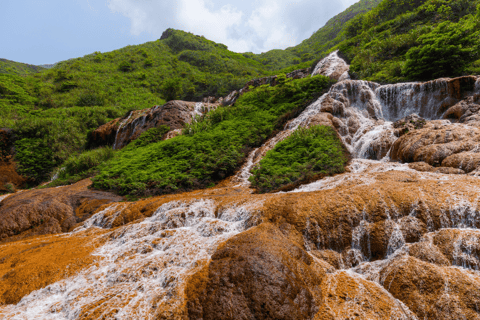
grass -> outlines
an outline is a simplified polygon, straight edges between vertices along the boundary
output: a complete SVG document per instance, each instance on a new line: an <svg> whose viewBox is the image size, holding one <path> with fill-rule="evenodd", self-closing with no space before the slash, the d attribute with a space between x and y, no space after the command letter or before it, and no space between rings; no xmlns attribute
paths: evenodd
<svg viewBox="0 0 480 320"><path fill-rule="evenodd" d="M293 189L302 183L311 181L313 179L339 173L343 173L349 158L348 152L343 145L335 130L327 126L314 126L310 128L301 128L295 131L291 136L277 144L274 149L270 150L260 162L258 166L253 169L250 179L252 186L256 187L258 191L262 193L281 190L285 191Z"/></svg>

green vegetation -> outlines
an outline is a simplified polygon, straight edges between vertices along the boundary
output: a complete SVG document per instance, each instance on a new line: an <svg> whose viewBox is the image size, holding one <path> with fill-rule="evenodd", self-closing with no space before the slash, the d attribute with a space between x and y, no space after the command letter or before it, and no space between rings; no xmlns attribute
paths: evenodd
<svg viewBox="0 0 480 320"><path fill-rule="evenodd" d="M110 147L105 147L83 152L79 154L76 154L70 157L63 163L62 167L57 170L55 179L46 186L48 187L52 187L74 183L86 178L90 177L96 173L96 170L99 165L113 158L114 154L114 150Z"/></svg>
<svg viewBox="0 0 480 320"><path fill-rule="evenodd" d="M346 39L331 50L340 49L351 61L351 70L357 78L386 83L391 83L412 80L427 80L439 77L451 77L480 72L479 50L480 38L480 26L477 8L480 2L477 0L384 0L376 8L365 14L359 15L348 23L345 32Z"/></svg>
<svg viewBox="0 0 480 320"><path fill-rule="evenodd" d="M198 100L204 96L213 95L222 96L242 87L245 83L253 78L269 74L259 62L229 51L224 46L182 31L168 30L165 39L106 53L96 52L81 58L60 62L53 68L28 76L21 76L9 74L0 74L0 127L13 128L18 139L15 143L16 157L20 173L30 178L30 185L35 185L49 178L54 168L61 167L71 154L84 151L88 134L99 126L132 110L149 108L171 99ZM195 48L210 56L209 64L202 63L202 59L193 60L185 59Z"/></svg>
<svg viewBox="0 0 480 320"><path fill-rule="evenodd" d="M308 129L302 128L293 132L291 136L276 145L274 149L269 151L261 161L258 167L254 168L250 180L253 186L263 193L281 189L290 189L319 176L325 176L344 172L349 156L336 132L331 127L325 126L314 126Z"/></svg>
<svg viewBox="0 0 480 320"><path fill-rule="evenodd" d="M39 66L26 64L12 61L5 59L1 59L0 57L0 74L4 74L21 75L33 74L41 71L45 69L44 68Z"/></svg>
<svg viewBox="0 0 480 320"><path fill-rule="evenodd" d="M121 194L140 195L158 194L207 187L232 174L239 168L251 149L261 145L266 139L282 126L291 114L305 107L308 101L317 96L331 85L331 81L328 77L319 76L297 80L287 80L284 75L279 77L279 84L274 87L264 85L245 94L240 98L234 107L220 107L204 116L184 129L184 135L168 140L146 145L133 143L118 152L114 158L100 167L100 174L93 179L95 188L114 190Z"/></svg>

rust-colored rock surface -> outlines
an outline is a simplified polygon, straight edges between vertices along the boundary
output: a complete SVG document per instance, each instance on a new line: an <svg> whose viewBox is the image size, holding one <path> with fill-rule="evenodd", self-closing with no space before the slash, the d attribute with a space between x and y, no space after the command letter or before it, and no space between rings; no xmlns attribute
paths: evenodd
<svg viewBox="0 0 480 320"><path fill-rule="evenodd" d="M15 241L29 236L67 232L78 223L87 218L101 206L114 201L120 201L121 197L109 193L89 190L90 180L84 180L71 186L18 192L7 197L0 202L0 242L5 241Z"/></svg>
<svg viewBox="0 0 480 320"><path fill-rule="evenodd" d="M205 277L202 281L196 280L195 283L201 283L201 287L194 287L187 291L189 301L188 309L189 319L311 319L317 312L317 302L321 300L320 284L326 273L304 249L301 245L290 240L276 227L270 224L263 224L229 240L216 251L208 267L208 272L202 272L199 276Z"/></svg>
<svg viewBox="0 0 480 320"><path fill-rule="evenodd" d="M16 170L16 164L12 161L8 161L6 162L0 162L0 193L6 192L10 192L14 189L22 188L26 181L26 179L18 174Z"/></svg>
<svg viewBox="0 0 480 320"><path fill-rule="evenodd" d="M98 258L93 257L91 253L102 244L98 239L99 232L91 232L83 235L74 237L68 236L45 236L23 241L0 245L0 316L2 316L1 306L7 304L16 304L25 296L36 290L41 289L51 284L74 275L79 271L93 264Z"/></svg>
<svg viewBox="0 0 480 320"><path fill-rule="evenodd" d="M391 154L392 160L398 160L404 162L425 162L433 166L437 166L444 165L461 169L461 163L465 158L472 159L467 152L475 149L480 142L480 128L461 124L452 124L439 120L429 122L421 129L412 131L404 135L397 140L393 146ZM449 159L444 163L442 162L456 153L458 155ZM476 169L472 166L467 168L470 171Z"/></svg>
<svg viewBox="0 0 480 320"><path fill-rule="evenodd" d="M253 194L243 186L234 187L236 181L226 181L215 188L130 202L113 202L95 209L81 203L77 209L96 213L76 226L75 231L67 235L45 236L0 244L0 259L10 254L0 265L0 272L16 275L0 279L0 288L15 288L14 295L9 291L0 306L0 315L9 320L13 314L43 318L52 309L62 315L76 311L79 318L126 317L169 319L335 319L341 317L367 319L454 319L459 314L468 319L475 319L480 277L474 271L479 267L480 235L478 192L479 178L465 175L449 175L411 170L408 165L354 159L347 173L315 182L288 193L261 195ZM36 189L30 196L40 199L32 204L40 207L42 196ZM70 259L77 253L80 260L73 265ZM58 265L53 274L43 271ZM58 189L50 189L61 199ZM8 204L10 195L0 203ZM42 240L48 245L38 247ZM33 305L46 306L37 310ZM20 198L16 205L22 208ZM20 257L12 253L23 252ZM21 279L35 279L30 282Z"/></svg>

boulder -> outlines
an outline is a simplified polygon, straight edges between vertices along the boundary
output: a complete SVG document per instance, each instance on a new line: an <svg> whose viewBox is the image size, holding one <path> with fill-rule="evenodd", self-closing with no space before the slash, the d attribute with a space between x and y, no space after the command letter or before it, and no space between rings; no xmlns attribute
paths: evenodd
<svg viewBox="0 0 480 320"><path fill-rule="evenodd" d="M320 284L326 272L316 264L314 259L303 249L301 245L291 240L276 227L270 224L263 224L239 235L229 240L214 253L207 270L201 272L191 279L187 288L188 304L188 319L311 319L317 312L321 294Z"/></svg>
<svg viewBox="0 0 480 320"><path fill-rule="evenodd" d="M423 128L409 132L400 137L393 145L391 153L391 157L393 161L412 162L425 162L432 166L449 166L461 169L461 159L471 159L468 153L451 158L444 163L446 159L453 155L475 150L480 142L480 128L466 125L453 124L443 121L429 121ZM473 165L469 167L470 172L474 169Z"/></svg>

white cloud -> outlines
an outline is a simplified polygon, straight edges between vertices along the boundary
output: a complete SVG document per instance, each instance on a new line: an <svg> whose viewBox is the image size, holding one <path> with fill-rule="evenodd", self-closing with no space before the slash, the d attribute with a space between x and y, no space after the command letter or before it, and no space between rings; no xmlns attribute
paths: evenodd
<svg viewBox="0 0 480 320"><path fill-rule="evenodd" d="M340 12L346 7L343 2L353 2L357 0L245 0L240 4L236 6L230 0L179 0L175 2L160 0L108 0L108 6L112 11L123 14L131 20L131 34L139 35L146 31L158 38L164 30L170 27L202 35L211 40L225 44L232 50L238 52L252 51L257 53L273 49L283 49L297 44L308 37L325 24L328 19ZM243 11L237 8L242 7Z"/></svg>

